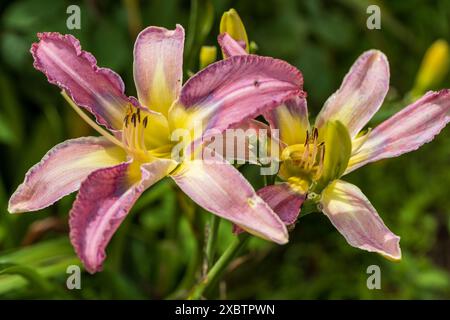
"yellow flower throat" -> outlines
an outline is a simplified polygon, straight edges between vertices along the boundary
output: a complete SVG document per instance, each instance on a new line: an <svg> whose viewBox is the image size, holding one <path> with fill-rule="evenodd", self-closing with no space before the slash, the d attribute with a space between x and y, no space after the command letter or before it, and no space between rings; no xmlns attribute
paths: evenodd
<svg viewBox="0 0 450 320"><path fill-rule="evenodd" d="M301 144L290 145L283 149L281 156L282 164L280 169L279 176L288 181L292 185L298 188L302 192L306 192L312 182L318 180L322 175L324 166L325 150L325 142L319 140L319 133L317 128L312 128L311 131L306 131L305 143Z"/></svg>

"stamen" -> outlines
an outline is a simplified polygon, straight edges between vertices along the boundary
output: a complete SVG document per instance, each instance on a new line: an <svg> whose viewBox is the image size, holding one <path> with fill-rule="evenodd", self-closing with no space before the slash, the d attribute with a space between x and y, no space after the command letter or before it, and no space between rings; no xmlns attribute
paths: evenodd
<svg viewBox="0 0 450 320"><path fill-rule="evenodd" d="M140 123L141 121L140 109L138 108L136 113L137 115L138 122Z"/></svg>
<svg viewBox="0 0 450 320"><path fill-rule="evenodd" d="M95 130L100 134L111 142L122 148L126 147L123 144L107 131L102 128L98 125L77 106L73 100L69 97L65 91L61 91L61 93L64 98L80 117L85 121Z"/></svg>
<svg viewBox="0 0 450 320"><path fill-rule="evenodd" d="M316 179L319 179L322 174L324 165L325 150L325 146L324 142L320 143L319 145L321 153L319 162L318 167L318 169L316 173Z"/></svg>
<svg viewBox="0 0 450 320"><path fill-rule="evenodd" d="M311 157L308 168L311 169L313 167L315 162L316 162L316 158L318 149L317 139L316 130L314 130L314 134L313 149Z"/></svg>
<svg viewBox="0 0 450 320"><path fill-rule="evenodd" d="M309 142L308 144L307 142L306 147L301 160L303 164L307 167L307 164L309 161L308 162L309 158Z"/></svg>
<svg viewBox="0 0 450 320"><path fill-rule="evenodd" d="M141 123L141 111L139 108L135 108L129 104L128 113L124 120L125 124L125 127L123 131L123 142L130 153L137 157L145 159L149 155L145 144L145 129L148 124L148 116L144 117ZM132 126L127 126L128 122L132 122Z"/></svg>

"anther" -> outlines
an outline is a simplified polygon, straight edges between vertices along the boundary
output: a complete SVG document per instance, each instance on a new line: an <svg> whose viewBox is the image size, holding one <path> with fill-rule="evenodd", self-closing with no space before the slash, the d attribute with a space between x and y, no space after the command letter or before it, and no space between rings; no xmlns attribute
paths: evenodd
<svg viewBox="0 0 450 320"><path fill-rule="evenodd" d="M148 116L144 116L146 117L143 119L143 124L144 128L146 128L148 123Z"/></svg>
<svg viewBox="0 0 450 320"><path fill-rule="evenodd" d="M136 126L136 115L134 112L131 117L131 121L133 124L135 128Z"/></svg>
<svg viewBox="0 0 450 320"><path fill-rule="evenodd" d="M139 124L141 121L140 109L138 107L136 114L137 112L137 117Z"/></svg>
<svg viewBox="0 0 450 320"><path fill-rule="evenodd" d="M124 122L126 129L128 126L129 114L128 116L127 114L124 118Z"/></svg>
<svg viewBox="0 0 450 320"><path fill-rule="evenodd" d="M305 145L304 143L305 147L308 143L309 141L309 132L307 129L306 134Z"/></svg>
<svg viewBox="0 0 450 320"><path fill-rule="evenodd" d="M315 127L313 131L314 141L316 141L318 137L318 129L316 128Z"/></svg>

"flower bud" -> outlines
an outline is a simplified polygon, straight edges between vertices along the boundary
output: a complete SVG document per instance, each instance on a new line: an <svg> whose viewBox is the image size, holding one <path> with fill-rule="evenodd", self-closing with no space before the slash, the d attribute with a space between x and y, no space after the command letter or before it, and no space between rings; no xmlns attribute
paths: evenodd
<svg viewBox="0 0 450 320"><path fill-rule="evenodd" d="M200 65L200 69L204 68L210 64L216 61L217 57L217 48L214 46L202 46L200 51L199 58Z"/></svg>
<svg viewBox="0 0 450 320"><path fill-rule="evenodd" d="M243 23L236 10L235 9L231 9L225 12L222 16L220 24L220 33L227 33L236 41L245 43L246 46L245 49L249 53L249 43L246 31Z"/></svg>
<svg viewBox="0 0 450 320"><path fill-rule="evenodd" d="M448 73L449 61L449 47L447 42L441 39L434 42L428 49L425 54L420 68L417 74L415 84L413 91L413 95L417 96L421 95L426 91L434 88L440 84Z"/></svg>

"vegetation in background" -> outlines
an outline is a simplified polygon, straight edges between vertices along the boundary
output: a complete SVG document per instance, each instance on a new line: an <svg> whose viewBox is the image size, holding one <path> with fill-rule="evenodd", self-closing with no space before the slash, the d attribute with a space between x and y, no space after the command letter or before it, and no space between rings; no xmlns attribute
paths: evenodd
<svg viewBox="0 0 450 320"><path fill-rule="evenodd" d="M174 293L187 291L203 275L196 273L204 255L204 225L208 223L210 214L199 210L167 179L160 182L143 195L112 240L103 272L92 275L82 273L82 290L67 290L66 285L66 266L79 263L68 240L67 215L73 201L73 195L38 213L9 215L6 209L8 200L30 166L39 161L49 148L68 138L94 134L66 104L56 87L49 85L42 74L34 70L29 49L38 32L53 31L73 34L81 41L83 48L97 56L98 64L118 71L126 83L128 95L136 95L132 81L132 50L136 33L148 24L173 28L177 22L186 27L185 74L198 71L201 46L216 46L221 14L232 7L238 11L245 24L249 38L258 48L257 53L283 59L298 67L304 74L309 109L313 116L320 110L322 102L337 89L343 76L359 54L370 48L380 49L388 56L391 69L391 90L381 110L370 125L372 127L404 106L415 96L428 89L450 87L450 77L446 72L427 82L427 73L419 72L425 52L438 39L450 41L450 1L376 1L381 8L381 30L368 30L366 9L373 1L341 0L327 1L307 0L229 1L225 0L81 1L19 0L0 3L0 226L0 297L5 298L122 299L145 299L178 298ZM350 247L323 215L316 213L299 218L288 245L279 246L253 237L238 259L231 264L224 279L208 297L213 298L299 299L306 298L418 299L450 298L450 132L447 127L433 142L412 153L366 166L348 177L361 188L393 232L401 237L403 260L395 264L379 256ZM66 30L66 7L75 3L79 5L82 13L80 30ZM368 290L366 268L374 264L381 267L381 290ZM218 252L223 252L233 238L230 223L221 222L217 242ZM244 166L241 170L257 188L263 183L256 167ZM447 54L439 70L448 69L448 47Z"/></svg>

